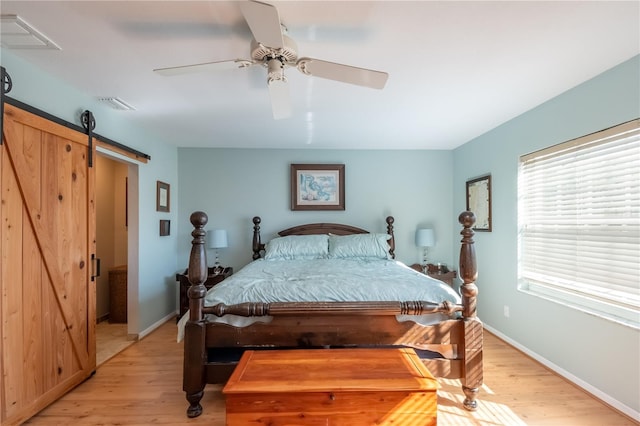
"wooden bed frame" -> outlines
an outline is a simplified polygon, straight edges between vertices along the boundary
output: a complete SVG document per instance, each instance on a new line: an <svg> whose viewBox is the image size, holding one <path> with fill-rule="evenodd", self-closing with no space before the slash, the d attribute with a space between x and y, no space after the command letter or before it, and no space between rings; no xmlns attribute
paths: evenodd
<svg viewBox="0 0 640 426"><path fill-rule="evenodd" d="M427 301L383 302L298 302L260 303L248 302L236 305L218 305L204 308L205 286L208 272L205 247L207 216L204 212L195 212L189 217L194 227L188 274L191 285L188 291L190 314L185 326L184 345L183 386L189 406L186 413L190 417L198 417L202 412L201 400L206 383L225 383L233 371L243 349L375 346L405 346L415 348L421 353L437 353L437 357L422 360L434 376L460 380L465 397L463 405L469 410L477 409L476 397L483 380L482 355L483 327L476 315L477 278L473 231L475 216L470 212L460 213L459 222L463 225L459 267L462 301L460 305L445 302L438 304ZM364 233L369 231L347 225L320 223L293 227L277 233L281 236L331 233L341 235ZM273 316L271 323L256 323L242 328L206 321L206 314L220 316L231 314L245 316ZM461 312L460 319L451 319L429 326L421 326L410 321L397 322L395 315L417 315L436 312ZM258 259L264 249L260 236L260 217L254 217L253 258ZM394 256L393 217L387 217L387 233L392 236L390 243L390 254Z"/></svg>

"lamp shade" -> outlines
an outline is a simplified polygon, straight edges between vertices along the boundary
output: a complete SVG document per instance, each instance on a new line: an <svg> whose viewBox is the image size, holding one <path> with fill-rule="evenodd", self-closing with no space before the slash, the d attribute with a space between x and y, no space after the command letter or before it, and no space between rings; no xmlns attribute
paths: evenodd
<svg viewBox="0 0 640 426"><path fill-rule="evenodd" d="M218 229L219 230L208 231L208 235L209 248L223 248L228 246L227 231Z"/></svg>
<svg viewBox="0 0 640 426"><path fill-rule="evenodd" d="M415 236L415 242L416 246L421 247L433 247L435 244L435 237L433 229L427 229L417 229Z"/></svg>

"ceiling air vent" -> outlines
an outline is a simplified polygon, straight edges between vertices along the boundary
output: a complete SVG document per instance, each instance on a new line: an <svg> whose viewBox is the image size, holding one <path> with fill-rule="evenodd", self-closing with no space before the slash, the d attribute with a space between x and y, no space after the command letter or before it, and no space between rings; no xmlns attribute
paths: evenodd
<svg viewBox="0 0 640 426"><path fill-rule="evenodd" d="M116 97L102 97L97 99L115 109L118 110L131 111L136 109L129 104L122 100Z"/></svg>
<svg viewBox="0 0 640 426"><path fill-rule="evenodd" d="M11 49L39 49L62 50L57 44L41 33L32 27L17 15L0 15L0 44L5 47Z"/></svg>

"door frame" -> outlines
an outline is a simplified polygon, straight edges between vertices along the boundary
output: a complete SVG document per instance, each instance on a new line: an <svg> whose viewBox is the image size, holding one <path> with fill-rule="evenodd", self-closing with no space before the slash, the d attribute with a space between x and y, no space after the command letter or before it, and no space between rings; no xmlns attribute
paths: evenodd
<svg viewBox="0 0 640 426"><path fill-rule="evenodd" d="M127 175L127 246L128 259L127 268L127 340L138 340L140 327L139 302L139 162L132 159L115 151L110 150L108 146L97 146L96 151L97 155L103 156L115 161L126 164L128 168Z"/></svg>

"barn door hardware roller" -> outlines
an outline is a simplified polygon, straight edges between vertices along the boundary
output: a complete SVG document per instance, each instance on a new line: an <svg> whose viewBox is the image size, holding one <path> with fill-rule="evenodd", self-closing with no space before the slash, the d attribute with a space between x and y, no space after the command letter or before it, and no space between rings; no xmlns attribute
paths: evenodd
<svg viewBox="0 0 640 426"><path fill-rule="evenodd" d="M12 87L12 81L10 76L4 67L0 67L0 78L2 86L0 93L0 146L3 142L3 121L4 113L5 95L11 91Z"/></svg>
<svg viewBox="0 0 640 426"><path fill-rule="evenodd" d="M93 166L93 130L95 129L96 123L95 119L91 111L85 110L81 116L81 121L82 125L86 132L88 136L88 166L91 167Z"/></svg>

